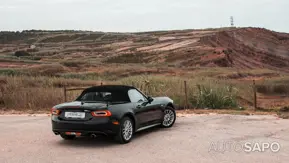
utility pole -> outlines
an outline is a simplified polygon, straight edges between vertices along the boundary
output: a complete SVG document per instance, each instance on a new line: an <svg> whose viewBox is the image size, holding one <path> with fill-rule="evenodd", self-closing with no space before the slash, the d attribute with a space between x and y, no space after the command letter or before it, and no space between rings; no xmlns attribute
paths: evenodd
<svg viewBox="0 0 289 163"><path fill-rule="evenodd" d="M234 17L232 15L230 18L231 27L235 27L234 22Z"/></svg>
<svg viewBox="0 0 289 163"><path fill-rule="evenodd" d="M231 28L234 28L235 28L234 17L232 16L231 15L230 20ZM233 29L233 35L235 41L236 35L235 30Z"/></svg>

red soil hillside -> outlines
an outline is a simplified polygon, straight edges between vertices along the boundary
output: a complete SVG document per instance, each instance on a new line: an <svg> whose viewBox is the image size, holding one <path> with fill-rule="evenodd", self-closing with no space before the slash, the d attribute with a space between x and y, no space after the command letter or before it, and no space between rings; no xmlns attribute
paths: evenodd
<svg viewBox="0 0 289 163"><path fill-rule="evenodd" d="M146 46L139 44L137 46L136 51L123 49L114 60L109 60L109 62L120 62L124 61L131 62L164 62L173 64L184 67L209 67L231 67L245 69L265 68L275 70L287 72L287 68L289 67L289 34L284 34L271 31L265 29L253 28L242 28L240 29L211 30L201 31L193 31L171 32L163 34L151 34L150 37L159 39L158 41ZM130 47L134 45L134 43L130 43ZM125 60L121 60L122 57Z"/></svg>
<svg viewBox="0 0 289 163"><path fill-rule="evenodd" d="M201 40L201 44L207 45L211 47L222 47L224 54L218 61L212 62L218 66L228 66L240 68L265 68L279 70L288 71L287 69L289 65L289 34L284 34L273 32L268 30L251 28L238 29L240 30L227 31L219 32L212 36L203 37Z"/></svg>
<svg viewBox="0 0 289 163"><path fill-rule="evenodd" d="M170 67L180 68L185 67L231 67L239 69L248 69L263 68L285 72L289 72L289 34L281 33L258 28L223 28L221 29L189 30L169 31L144 32L140 33L106 33L100 32L78 31L26 31L18 33L6 32L0 32L0 67L5 67L10 61L15 68L15 65L25 66L38 63L61 63L65 62L78 61L82 63L89 63L90 66L108 64L113 63L124 64L128 63L158 65L169 64ZM28 51L32 56L21 57L27 61L16 64L22 60L12 55L18 50ZM31 45L37 48L29 49ZM31 60L28 65L27 60Z"/></svg>

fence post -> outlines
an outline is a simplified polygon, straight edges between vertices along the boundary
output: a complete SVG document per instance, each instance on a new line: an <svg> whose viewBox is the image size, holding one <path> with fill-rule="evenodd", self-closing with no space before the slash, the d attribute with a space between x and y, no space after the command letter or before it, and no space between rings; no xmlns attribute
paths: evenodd
<svg viewBox="0 0 289 163"><path fill-rule="evenodd" d="M185 97L185 109L188 109L188 101L187 88L187 81L184 81L184 85Z"/></svg>
<svg viewBox="0 0 289 163"><path fill-rule="evenodd" d="M65 84L63 89L64 93L64 102L68 101L67 100L67 93L66 95L67 92Z"/></svg>
<svg viewBox="0 0 289 163"><path fill-rule="evenodd" d="M258 110L257 109L257 93L255 80L253 80L253 85L254 99L254 111Z"/></svg>
<svg viewBox="0 0 289 163"><path fill-rule="evenodd" d="M148 94L147 92L148 96L151 96L150 92L151 94L150 89L150 83L147 84L148 92L147 90Z"/></svg>
<svg viewBox="0 0 289 163"><path fill-rule="evenodd" d="M144 84L145 89L144 87L145 91L145 94L148 95L149 95L149 84L150 84L146 79L145 81L145 86Z"/></svg>

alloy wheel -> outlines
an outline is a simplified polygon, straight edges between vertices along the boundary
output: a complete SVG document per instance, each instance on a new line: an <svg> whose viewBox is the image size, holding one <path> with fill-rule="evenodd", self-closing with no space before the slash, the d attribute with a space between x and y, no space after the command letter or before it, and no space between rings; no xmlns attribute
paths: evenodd
<svg viewBox="0 0 289 163"><path fill-rule="evenodd" d="M169 109L168 109L164 111L164 115L163 126L168 127L173 123L175 119L175 115L173 111Z"/></svg>
<svg viewBox="0 0 289 163"><path fill-rule="evenodd" d="M122 132L123 138L127 141L131 139L132 138L133 130L133 126L131 121L130 120L126 120L123 124Z"/></svg>

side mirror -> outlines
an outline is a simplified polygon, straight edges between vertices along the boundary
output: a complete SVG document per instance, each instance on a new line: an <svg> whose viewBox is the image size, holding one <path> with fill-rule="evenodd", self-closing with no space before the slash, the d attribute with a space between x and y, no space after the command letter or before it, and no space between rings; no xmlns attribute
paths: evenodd
<svg viewBox="0 0 289 163"><path fill-rule="evenodd" d="M151 103L154 99L151 97L149 97L147 98L149 103Z"/></svg>

